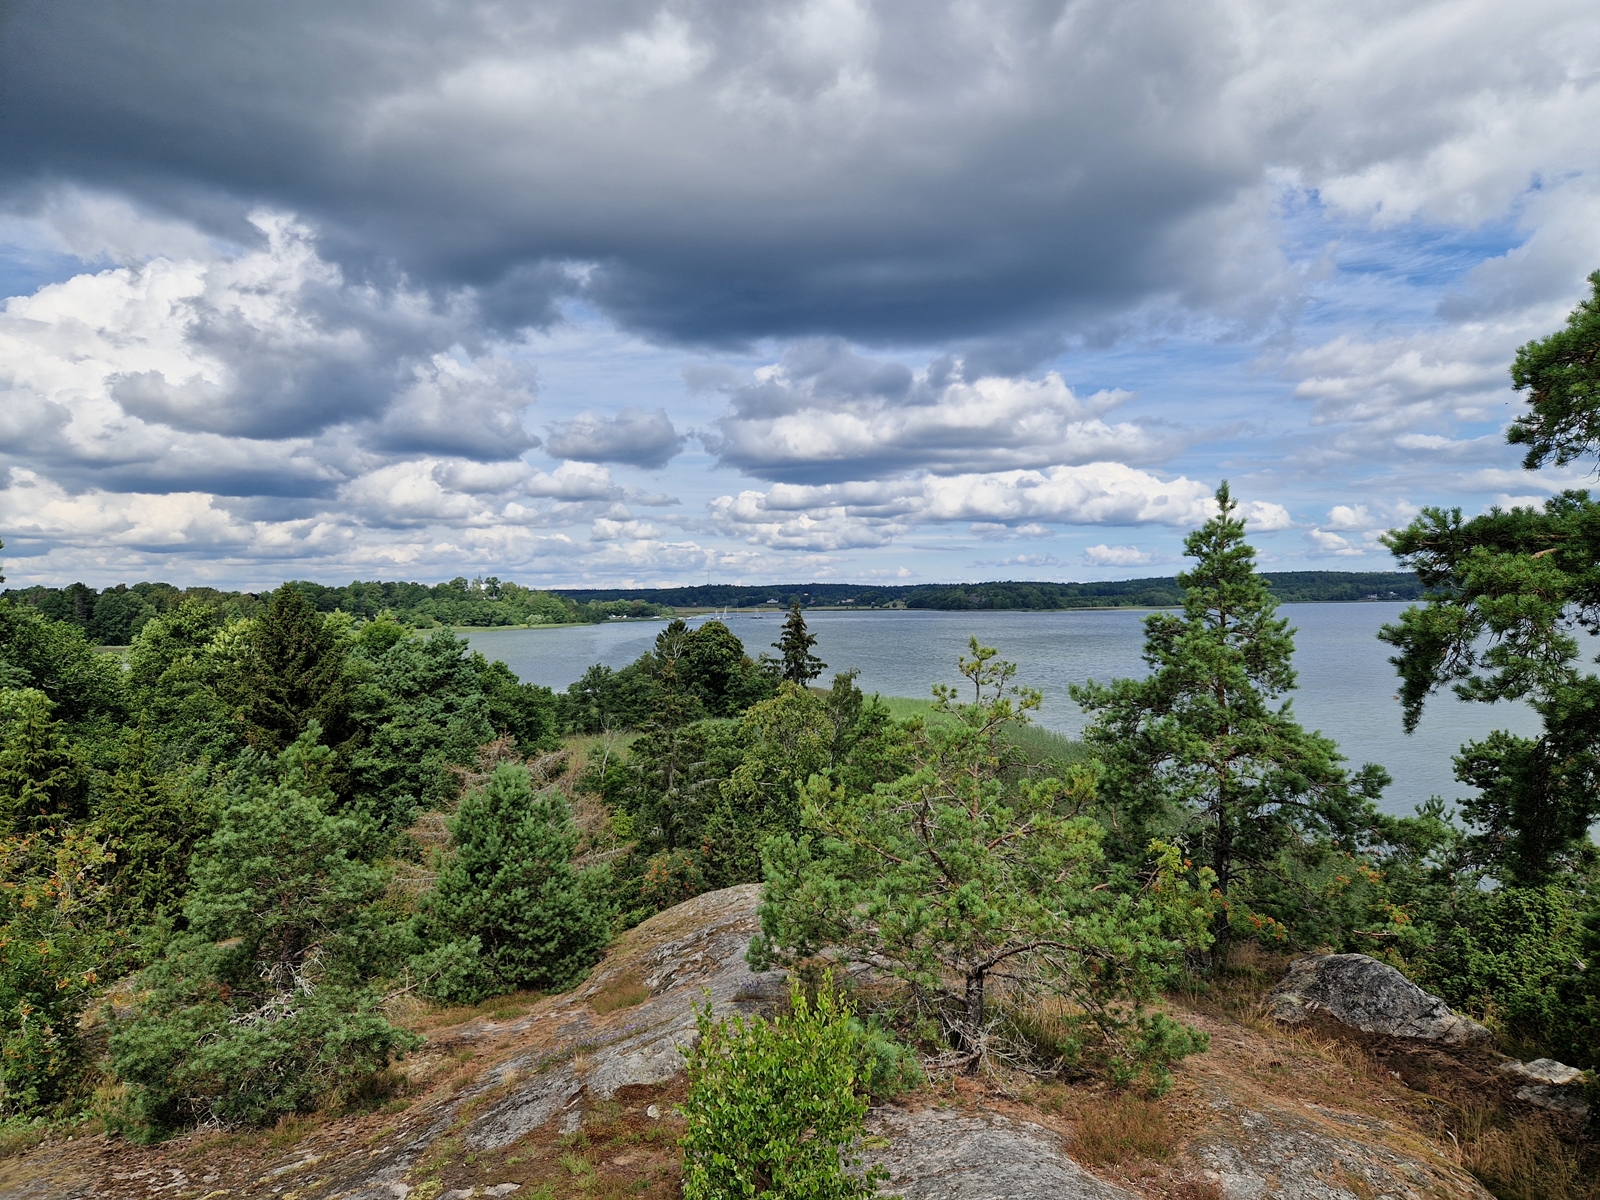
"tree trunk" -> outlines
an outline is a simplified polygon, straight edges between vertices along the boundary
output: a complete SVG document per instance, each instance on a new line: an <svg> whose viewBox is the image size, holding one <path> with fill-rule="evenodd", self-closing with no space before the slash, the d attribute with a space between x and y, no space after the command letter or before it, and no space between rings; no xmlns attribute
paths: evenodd
<svg viewBox="0 0 1600 1200"><path fill-rule="evenodd" d="M981 1038L984 1019L984 1000L985 972L980 970L968 975L966 985L964 1023L961 1032L963 1043L963 1049L974 1056L968 1067L969 1074L976 1072L979 1064L978 1054L981 1046Z"/></svg>
<svg viewBox="0 0 1600 1200"><path fill-rule="evenodd" d="M1212 957L1216 969L1226 964L1231 936L1231 929L1227 904L1231 879L1232 844L1234 837L1234 832L1225 807L1218 813L1216 849L1214 867L1217 877L1216 887L1225 903L1218 908L1213 918L1213 931L1214 943Z"/></svg>

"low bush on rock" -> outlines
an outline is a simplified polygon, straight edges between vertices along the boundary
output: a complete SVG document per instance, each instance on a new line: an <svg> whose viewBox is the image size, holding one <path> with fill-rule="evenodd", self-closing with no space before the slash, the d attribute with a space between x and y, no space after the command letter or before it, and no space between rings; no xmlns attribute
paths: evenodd
<svg viewBox="0 0 1600 1200"><path fill-rule="evenodd" d="M773 1018L714 1020L709 1001L696 1014L700 1040L688 1055L689 1094L682 1108L689 1124L684 1139L683 1197L687 1200L723 1200L767 1194L822 1200L854 1200L877 1195L877 1184L888 1176L881 1168L862 1171L856 1150L871 1094L896 1091L915 1069L908 1054L853 1016L832 981L825 981L811 1001L798 984L792 985L790 1012Z"/></svg>

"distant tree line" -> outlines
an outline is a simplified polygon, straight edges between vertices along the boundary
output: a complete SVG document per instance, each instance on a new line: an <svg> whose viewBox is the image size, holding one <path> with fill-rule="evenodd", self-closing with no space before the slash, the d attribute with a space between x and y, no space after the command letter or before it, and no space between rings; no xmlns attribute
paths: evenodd
<svg viewBox="0 0 1600 1200"><path fill-rule="evenodd" d="M299 580L291 583L319 613L343 612L367 621L384 614L411 628L472 627L598 623L612 618L665 616L677 607L744 608L780 603L783 607L852 604L865 608L897 607L946 611L991 610L1043 611L1103 607L1174 607L1182 604L1182 590L1174 577L1092 583L1005 582L881 587L821 583L772 586L704 585L684 588L537 590L495 578L455 578L441 584L358 580L339 587ZM148 582L97 589L80 582L61 588L37 586L0 592L7 599L32 607L50 619L77 625L94 645L128 645L151 618L174 611L186 601L196 601L230 618L250 617L263 599L258 593ZM1264 574L1279 602L1386 600L1421 599L1422 587L1413 573L1312 572Z"/></svg>
<svg viewBox="0 0 1600 1200"><path fill-rule="evenodd" d="M1184 593L1176 577L1088 583L1000 582L887 587L829 583L752 586L715 584L663 589L558 589L552 594L581 603L636 601L679 607L744 608L775 604L787 607L849 604L865 608L897 607L953 611L986 610L1046 611L1109 607L1180 607ZM1423 588L1413 572L1361 572L1305 571L1261 574L1279 603L1379 600L1394 601L1422 599Z"/></svg>
<svg viewBox="0 0 1600 1200"><path fill-rule="evenodd" d="M616 617L649 617L667 612L660 604L628 599L583 601L493 578L456 578L441 584L354 581L345 586L329 586L309 581L294 581L290 584L320 613L342 612L367 621L384 614L404 625L415 628L593 623ZM48 618L76 625L96 645L127 645L156 616L173 613L188 600L198 603L232 619L252 617L265 598L255 593L202 587L180 588L165 582L143 582L98 590L80 582L59 588L39 586L0 592L7 599L34 608Z"/></svg>

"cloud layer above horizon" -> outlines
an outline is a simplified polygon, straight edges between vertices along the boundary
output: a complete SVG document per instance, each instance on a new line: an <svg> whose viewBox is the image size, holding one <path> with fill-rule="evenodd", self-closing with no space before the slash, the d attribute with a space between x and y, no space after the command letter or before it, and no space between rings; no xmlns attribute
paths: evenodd
<svg viewBox="0 0 1600 1200"><path fill-rule="evenodd" d="M263 586L284 578L501 576L548 584L855 579L1100 578L1171 572L1218 479L1233 481L1265 559L1278 567L1388 567L1378 535L1425 504L1526 503L1583 480L1576 472L1522 473L1499 433L1516 405L1505 370L1517 345L1557 327L1600 262L1600 24L1575 0L1530 0L1509 39L1502 4L1453 3L1025 2L554 0L523 6L347 0L232 7L191 0L16 0L0 17L0 342L0 531L10 583L151 579Z"/></svg>

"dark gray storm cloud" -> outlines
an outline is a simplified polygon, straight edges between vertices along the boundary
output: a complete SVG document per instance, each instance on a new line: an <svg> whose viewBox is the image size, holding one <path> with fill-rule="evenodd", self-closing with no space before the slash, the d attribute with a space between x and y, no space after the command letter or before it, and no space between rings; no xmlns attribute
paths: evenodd
<svg viewBox="0 0 1600 1200"><path fill-rule="evenodd" d="M325 251L353 274L394 268L440 297L471 287L489 326L546 323L559 296L580 293L632 330L695 343L826 332L868 341L991 338L1025 346L1034 332L1149 298L1260 284L1237 277L1239 246L1184 233L1261 181L1264 159L1244 142L1226 84L1241 67L1247 45L1211 6L1171 0L1000 0L983 6L921 0L553 0L531 5L442 5L421 0L283 0L269 5L209 0L15 0L6 9L0 78L0 171L20 204L30 189L64 179L137 196L226 235L246 233L238 204L269 202L317 223ZM135 402L174 412L190 406L184 395L134 387Z"/></svg>
<svg viewBox="0 0 1600 1200"><path fill-rule="evenodd" d="M637 407L628 407L612 418L586 411L571 421L552 426L548 447L551 454L566 459L596 463L618 463L653 469L661 468L682 449L684 438L678 434L663 408L649 412Z"/></svg>

